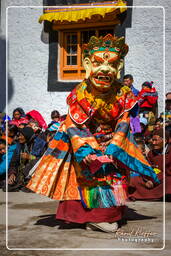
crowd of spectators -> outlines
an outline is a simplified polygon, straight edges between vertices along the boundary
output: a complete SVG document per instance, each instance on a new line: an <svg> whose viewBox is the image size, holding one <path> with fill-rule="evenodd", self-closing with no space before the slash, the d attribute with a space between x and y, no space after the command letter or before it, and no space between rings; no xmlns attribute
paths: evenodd
<svg viewBox="0 0 171 256"><path fill-rule="evenodd" d="M38 111L34 110L25 113L22 108L16 108L13 112L12 119L4 113L0 112L0 159L0 186L4 192L6 189L10 192L15 191L32 192L26 188L26 185L31 176L30 171L35 167L39 160L43 155L48 147L48 143L52 140L60 125L61 120L64 120L64 116L60 116L59 112L56 110L52 111L51 116L51 121L49 125L47 125L42 115ZM6 186L6 173L8 170L8 178L7 180L8 186Z"/></svg>
<svg viewBox="0 0 171 256"><path fill-rule="evenodd" d="M146 179L135 173L130 173L128 192L130 200L159 200L163 198L163 185L165 181L165 195L167 200L170 200L171 190L171 152L170 148L171 138L171 92L166 93L165 110L164 112L158 114L158 95L153 82L145 81L142 85L140 92L134 87L132 75L124 75L123 85L129 87L137 98L138 104L137 114L131 117L131 126L130 128L137 145L138 150L140 150L151 165L156 173L160 181L160 184L155 184L153 180ZM58 110L51 111L51 122L47 125L43 117L38 111L34 110L25 113L23 109L19 107L13 110L12 119L4 113L0 111L0 188L4 191L17 192L15 191L31 192L26 186L39 160L47 150L49 142L51 141L58 130L61 122L65 121L66 115L61 116ZM6 180L6 172L7 174L7 183ZM165 170L165 176L163 174Z"/></svg>

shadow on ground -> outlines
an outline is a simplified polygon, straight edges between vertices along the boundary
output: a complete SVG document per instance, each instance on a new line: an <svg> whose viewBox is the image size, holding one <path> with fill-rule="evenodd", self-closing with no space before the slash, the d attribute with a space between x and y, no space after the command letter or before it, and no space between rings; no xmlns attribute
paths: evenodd
<svg viewBox="0 0 171 256"><path fill-rule="evenodd" d="M152 219L156 219L157 217L145 215L139 213L138 214L136 210L128 207L126 207L125 214L124 213L124 218L129 221L135 220L139 220Z"/></svg>
<svg viewBox="0 0 171 256"><path fill-rule="evenodd" d="M50 214L52 215L43 215L39 216L40 220L39 218L36 223L33 225L40 225L52 227L58 226L60 225L60 221L57 221L55 217L55 214Z"/></svg>
<svg viewBox="0 0 171 256"><path fill-rule="evenodd" d="M73 223L66 223L62 221L56 219L55 216L57 215L53 214L51 215L42 215L38 217L41 219L37 220L37 222L33 225L40 225L52 227L58 226L60 230L61 229L67 229L82 228L84 229L85 228L85 224Z"/></svg>
<svg viewBox="0 0 171 256"><path fill-rule="evenodd" d="M55 218L56 216L55 214L52 214L48 215L40 215L39 218L34 225L39 225L52 227L59 226L59 229L64 229L81 228L85 228L85 226L84 224L72 223L65 223L62 221L58 220ZM132 221L150 219L156 219L156 217L150 216L145 215L137 213L138 212L134 209L127 207L126 208L126 209L124 217L122 221L121 222L121 226L126 224L127 221Z"/></svg>

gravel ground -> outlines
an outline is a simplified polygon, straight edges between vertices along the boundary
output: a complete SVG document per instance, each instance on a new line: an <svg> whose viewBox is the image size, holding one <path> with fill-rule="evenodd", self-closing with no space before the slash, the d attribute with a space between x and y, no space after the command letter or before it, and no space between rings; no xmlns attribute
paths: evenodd
<svg viewBox="0 0 171 256"><path fill-rule="evenodd" d="M36 194L32 193L14 192L8 193L8 211L6 211L6 193L0 191L1 200L0 207L2 214L0 221L1 231L1 255L20 256L32 255L36 256L43 255L91 255L115 255L119 256L126 252L126 256L133 255L169 255L171 247L171 238L170 234L171 226L171 218L170 213L171 207L171 203L165 203L165 207L163 207L163 202L151 202L139 201L127 203L127 209L125 215L126 220L124 224L116 234L105 233L96 231L90 231L76 227L60 229L59 224L55 219L55 215L58 202ZM166 214L166 230L164 223L164 211ZM8 223L8 229L6 233L6 219Z"/></svg>

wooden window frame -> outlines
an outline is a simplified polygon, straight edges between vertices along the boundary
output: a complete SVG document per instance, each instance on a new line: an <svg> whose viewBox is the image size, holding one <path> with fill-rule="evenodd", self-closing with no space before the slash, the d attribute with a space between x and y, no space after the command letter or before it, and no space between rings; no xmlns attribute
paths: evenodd
<svg viewBox="0 0 171 256"><path fill-rule="evenodd" d="M101 27L84 28L78 29L79 28L62 30L59 31L60 35L60 39L59 43L60 49L60 63L59 76L60 80L65 81L70 81L72 80L79 81L85 78L85 72L84 68L81 63L82 56L81 53L81 33L84 31L95 31L95 34L98 38L100 30L112 29L114 34L115 28L115 26L114 25L110 26L106 26L108 27L102 25ZM67 50L67 44L66 39L68 34L76 34L78 42L77 43L77 65L67 65L67 56L69 56L67 53L66 48Z"/></svg>

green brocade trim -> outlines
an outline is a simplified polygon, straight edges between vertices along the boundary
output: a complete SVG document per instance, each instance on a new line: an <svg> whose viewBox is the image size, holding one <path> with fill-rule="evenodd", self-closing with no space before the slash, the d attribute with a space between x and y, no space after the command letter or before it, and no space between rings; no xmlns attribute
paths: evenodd
<svg viewBox="0 0 171 256"><path fill-rule="evenodd" d="M119 49L117 48L112 48L108 47L110 48L106 47L100 47L98 48L97 46L97 49L94 49L90 50L90 53L93 54L95 52L104 51L104 53L106 49L110 52L115 52L119 53Z"/></svg>

